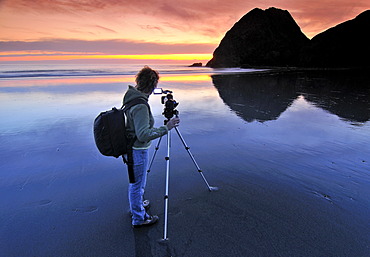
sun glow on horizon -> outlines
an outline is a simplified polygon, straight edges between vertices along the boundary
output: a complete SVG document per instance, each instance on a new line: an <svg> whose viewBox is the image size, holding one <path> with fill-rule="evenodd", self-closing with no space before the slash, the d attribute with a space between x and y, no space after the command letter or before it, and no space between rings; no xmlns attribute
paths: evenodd
<svg viewBox="0 0 370 257"><path fill-rule="evenodd" d="M210 60L212 58L212 54L208 53L194 54L150 54L128 55L113 55L91 54L69 54L71 53L63 54L64 53L56 54L54 53L50 54L34 53L22 52L16 53L12 52L4 53L0 54L0 61L8 62L23 61L52 61L59 60L63 61L72 60L114 60L120 59L125 60L162 60L185 61Z"/></svg>
<svg viewBox="0 0 370 257"><path fill-rule="evenodd" d="M172 82L181 81L185 82L189 81L194 82L199 81L197 82L204 81L208 81L210 80L210 76L208 75L200 74L193 75L195 74L190 74L192 75L180 75L164 76L162 77L161 75L160 81L167 82Z"/></svg>

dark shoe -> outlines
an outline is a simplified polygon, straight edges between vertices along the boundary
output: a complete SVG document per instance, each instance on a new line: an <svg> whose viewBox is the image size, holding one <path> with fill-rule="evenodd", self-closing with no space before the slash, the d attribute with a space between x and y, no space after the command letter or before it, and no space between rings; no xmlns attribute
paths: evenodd
<svg viewBox="0 0 370 257"><path fill-rule="evenodd" d="M154 215L152 216L151 216L145 220L142 224L137 225L133 225L133 228L139 228L153 225L154 224L157 222L158 222L159 218L158 216Z"/></svg>

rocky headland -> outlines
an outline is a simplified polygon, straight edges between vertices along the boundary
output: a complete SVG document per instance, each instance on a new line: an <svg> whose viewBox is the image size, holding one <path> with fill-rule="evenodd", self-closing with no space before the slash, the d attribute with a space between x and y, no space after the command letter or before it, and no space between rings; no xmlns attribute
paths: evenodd
<svg viewBox="0 0 370 257"><path fill-rule="evenodd" d="M344 22L317 35L310 40L302 32L300 28L287 10L283 10L272 7L268 9L263 10L256 8L252 10L245 15L227 32L214 52L213 58L205 65L212 68L231 67L276 67L339 68L370 67L369 63L370 57L370 37L366 36L370 28L370 10L365 11L352 20Z"/></svg>

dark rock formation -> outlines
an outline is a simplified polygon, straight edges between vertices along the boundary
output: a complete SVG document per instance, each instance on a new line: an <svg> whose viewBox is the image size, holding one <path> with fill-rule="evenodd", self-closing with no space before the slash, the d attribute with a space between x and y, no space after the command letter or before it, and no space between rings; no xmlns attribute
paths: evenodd
<svg viewBox="0 0 370 257"><path fill-rule="evenodd" d="M188 67L201 67L204 65L200 62L198 63L194 63Z"/></svg>
<svg viewBox="0 0 370 257"><path fill-rule="evenodd" d="M247 67L270 66L325 67L329 68L348 67L370 67L370 38L368 34L370 30L370 10L363 12L354 19L340 24L321 33L310 40L302 33L299 27L291 16L288 11L286 11L274 8L270 8L264 11L256 8L249 12L236 23L226 34L219 45L213 53L213 58L208 62L206 66L215 68L222 67Z"/></svg>
<svg viewBox="0 0 370 257"><path fill-rule="evenodd" d="M243 17L228 31L218 47L214 52L213 59L208 62L206 66L211 67L231 67L254 66L276 66L297 65L299 60L298 55L299 51L305 44L309 43L309 39L304 35L288 11L272 8L265 10L255 8Z"/></svg>
<svg viewBox="0 0 370 257"><path fill-rule="evenodd" d="M344 22L319 34L312 39L309 45L303 48L301 59L301 66L322 67L363 67L370 66L370 39L369 35L370 27L370 9L358 15L355 19Z"/></svg>

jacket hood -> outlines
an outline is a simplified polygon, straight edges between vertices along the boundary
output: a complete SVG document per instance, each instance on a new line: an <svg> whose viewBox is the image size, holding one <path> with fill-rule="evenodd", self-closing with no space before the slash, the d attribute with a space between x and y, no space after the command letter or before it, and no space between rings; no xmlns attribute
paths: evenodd
<svg viewBox="0 0 370 257"><path fill-rule="evenodd" d="M123 99L123 104L128 103L128 102L138 98L142 98L147 101L148 101L149 96L148 95L141 92L134 87L130 85L129 85L125 95Z"/></svg>

